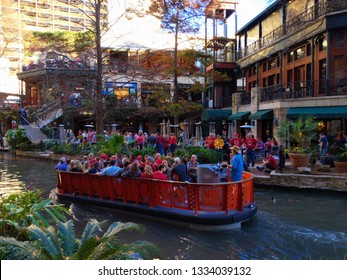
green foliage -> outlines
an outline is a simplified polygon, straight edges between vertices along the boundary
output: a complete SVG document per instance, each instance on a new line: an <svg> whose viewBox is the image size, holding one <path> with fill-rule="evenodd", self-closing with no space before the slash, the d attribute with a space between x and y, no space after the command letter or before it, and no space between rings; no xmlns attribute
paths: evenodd
<svg viewBox="0 0 347 280"><path fill-rule="evenodd" d="M30 141L27 139L26 134L24 129L9 129L6 133L5 138L7 142L10 146L13 149L24 150L28 150L28 148L30 145Z"/></svg>
<svg viewBox="0 0 347 280"><path fill-rule="evenodd" d="M60 205L54 205L50 199L42 199L38 190L31 191L26 191L19 194L13 194L7 197L2 197L0 201L0 221L1 235L6 236L17 236L23 229L31 224L47 227L52 219L56 222L60 220L66 221L66 216L63 214L69 214L68 210L64 207Z"/></svg>
<svg viewBox="0 0 347 280"><path fill-rule="evenodd" d="M177 156L181 158L185 158L186 160L190 160L191 155L195 154L196 156L197 154L198 161L200 164L211 163L217 163L222 161L222 153L213 149L207 149L202 147L188 146L186 148L180 149L175 150L175 156Z"/></svg>
<svg viewBox="0 0 347 280"><path fill-rule="evenodd" d="M317 133L318 124L312 116L307 118L299 118L293 121L293 120L286 121L281 124L281 127L277 135L282 139L289 142L291 148L289 152L300 153L307 153L312 142L318 138L318 131Z"/></svg>
<svg viewBox="0 0 347 280"><path fill-rule="evenodd" d="M154 156L157 152L152 146L148 145L148 146L142 149L143 150L137 149L132 149L131 148L130 153L137 157L139 155L141 155L143 159L146 156L144 155L149 155Z"/></svg>
<svg viewBox="0 0 347 280"><path fill-rule="evenodd" d="M110 156L114 155L120 152L123 144L124 142L124 137L121 135L112 135L107 139L103 140L97 143L97 147L98 147L100 153L104 153Z"/></svg>
<svg viewBox="0 0 347 280"><path fill-rule="evenodd" d="M160 252L157 247L151 243L144 241L137 241L130 243L126 243L118 238L118 234L123 231L136 230L143 233L144 229L141 225L133 223L124 223L118 222L112 223L102 236L102 227L105 223L92 219L86 225L81 238L77 238L75 233L73 221L70 220L64 223L58 221L55 227L51 226L48 228L36 225L31 225L27 228L29 235L29 241L22 242L11 238L0 237L0 246L2 253L1 258L11 260L17 259L23 260L94 260L145 259L149 259L160 256Z"/></svg>
<svg viewBox="0 0 347 280"><path fill-rule="evenodd" d="M340 147L337 152L336 156L335 157L335 161L342 162L347 162L347 148L345 147Z"/></svg>

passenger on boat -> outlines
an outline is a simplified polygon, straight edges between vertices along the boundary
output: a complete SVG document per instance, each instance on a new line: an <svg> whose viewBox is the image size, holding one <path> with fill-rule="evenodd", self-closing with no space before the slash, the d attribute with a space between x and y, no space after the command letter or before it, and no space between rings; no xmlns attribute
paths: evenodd
<svg viewBox="0 0 347 280"><path fill-rule="evenodd" d="M81 173L83 172L83 168L82 164L80 160L73 160L72 163L72 167L70 171L73 172L81 172Z"/></svg>
<svg viewBox="0 0 347 280"><path fill-rule="evenodd" d="M171 175L177 175L178 177L178 181L184 182L187 181L187 166L182 163L180 158L178 157L177 156L174 160L174 164L173 165L172 164Z"/></svg>
<svg viewBox="0 0 347 280"><path fill-rule="evenodd" d="M116 164L116 160L114 159L113 158L110 162L110 163L109 167L107 167L100 172L96 173L97 175L106 176L114 176L116 172L120 170L121 168L115 165Z"/></svg>
<svg viewBox="0 0 347 280"><path fill-rule="evenodd" d="M130 164L130 169L122 174L121 177L126 178L128 178L141 177L141 173L142 174L139 168L139 166L137 162L134 162Z"/></svg>
<svg viewBox="0 0 347 280"><path fill-rule="evenodd" d="M122 166L122 168L116 172L113 176L119 177L123 175L126 172L130 170L130 164L131 164L129 160L127 159L129 158L123 158L121 166Z"/></svg>
<svg viewBox="0 0 347 280"><path fill-rule="evenodd" d="M152 178L153 176L153 171L150 165L145 165L143 173L141 174L141 178Z"/></svg>
<svg viewBox="0 0 347 280"><path fill-rule="evenodd" d="M64 157L62 157L59 162L56 166L55 169L58 171L67 171L68 169L68 165L66 161L66 158Z"/></svg>
<svg viewBox="0 0 347 280"><path fill-rule="evenodd" d="M147 156L145 163L151 166L154 174L155 171L157 171L157 168L155 164L154 163L155 161L153 157L149 156L148 158Z"/></svg>
<svg viewBox="0 0 347 280"><path fill-rule="evenodd" d="M231 147L231 164L227 166L230 168L230 180L233 181L239 181L243 178L242 177L244 163L241 153L240 155L241 149L237 146L235 145Z"/></svg>
<svg viewBox="0 0 347 280"><path fill-rule="evenodd" d="M99 163L95 162L93 163L93 167L88 170L88 173L91 174L97 174L95 173L100 172L99 165Z"/></svg>
<svg viewBox="0 0 347 280"><path fill-rule="evenodd" d="M189 183L190 182L196 183L197 181L197 167L199 163L197 161L197 157L196 155L192 155L190 160L187 165L188 179Z"/></svg>
<svg viewBox="0 0 347 280"><path fill-rule="evenodd" d="M161 154L160 153L156 153L155 156L155 160L154 164L157 166L161 164L162 164Z"/></svg>
<svg viewBox="0 0 347 280"><path fill-rule="evenodd" d="M88 157L89 163L89 167L92 168L94 162L97 162L95 155L93 153L89 153Z"/></svg>
<svg viewBox="0 0 347 280"><path fill-rule="evenodd" d="M139 165L140 170L142 170L143 171L146 165L144 161L143 160L141 155L138 155L137 157L137 161Z"/></svg>
<svg viewBox="0 0 347 280"><path fill-rule="evenodd" d="M162 164L161 163L158 167L158 171L157 171L153 173L153 177L151 178L155 179L164 180L168 180L168 177L164 174L165 168L166 167Z"/></svg>
<svg viewBox="0 0 347 280"><path fill-rule="evenodd" d="M171 171L169 160L165 159L164 161L163 159L163 164L165 168L163 174L165 174L167 176L168 180L172 180Z"/></svg>

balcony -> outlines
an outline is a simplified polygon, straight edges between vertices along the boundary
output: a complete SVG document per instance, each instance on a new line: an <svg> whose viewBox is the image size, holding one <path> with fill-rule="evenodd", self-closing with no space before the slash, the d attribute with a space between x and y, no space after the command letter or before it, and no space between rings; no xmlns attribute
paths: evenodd
<svg viewBox="0 0 347 280"><path fill-rule="evenodd" d="M326 15L330 13L341 11L347 9L347 1L335 1L328 4L326 3L319 3L309 8L305 11L298 15L292 19L287 21L285 25L279 27L242 49L239 49L236 54L236 59L238 60L253 54L256 52L277 42L286 36L291 35L297 32L301 29L316 22L321 16Z"/></svg>
<svg viewBox="0 0 347 280"><path fill-rule="evenodd" d="M347 95L347 77L342 79L328 80L306 81L299 82L285 83L280 84L262 88L260 96L260 102L270 102L278 100L299 99L306 99L314 97L339 96L343 95ZM242 104L242 97L241 102Z"/></svg>

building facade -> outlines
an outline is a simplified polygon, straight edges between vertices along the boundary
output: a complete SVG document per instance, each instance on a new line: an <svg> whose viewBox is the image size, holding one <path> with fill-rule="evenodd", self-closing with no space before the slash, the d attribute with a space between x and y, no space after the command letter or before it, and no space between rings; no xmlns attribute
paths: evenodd
<svg viewBox="0 0 347 280"><path fill-rule="evenodd" d="M232 108L233 114L229 119L238 131L240 125L247 123L254 126L255 134L265 140L269 137L275 137L282 122L288 119L295 119L300 117L311 116L319 120L319 130L325 132L331 139L339 132L346 131L347 125L347 2L336 0L283 0L275 2L237 32L237 54L236 61L239 66L238 74L244 90L233 96Z"/></svg>

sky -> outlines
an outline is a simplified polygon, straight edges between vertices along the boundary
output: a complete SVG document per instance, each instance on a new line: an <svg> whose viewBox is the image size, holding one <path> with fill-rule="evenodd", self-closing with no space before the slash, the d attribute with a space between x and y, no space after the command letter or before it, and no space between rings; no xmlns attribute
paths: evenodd
<svg viewBox="0 0 347 280"><path fill-rule="evenodd" d="M123 17L118 21L119 15L122 15L122 7L127 6L136 5L137 0L112 0L110 13L113 17L113 21L117 20L114 31L110 34L110 38L117 38L115 39L108 39L105 45L115 47L122 42L128 42L130 47L134 43L147 47L156 49L157 48L172 48L173 40L173 35L167 34L160 30L160 22L152 17L146 17L130 22ZM237 26L239 29L265 9L273 0L237 0L236 11L238 21ZM188 42L182 47L189 47ZM111 18L109 22L113 22Z"/></svg>

